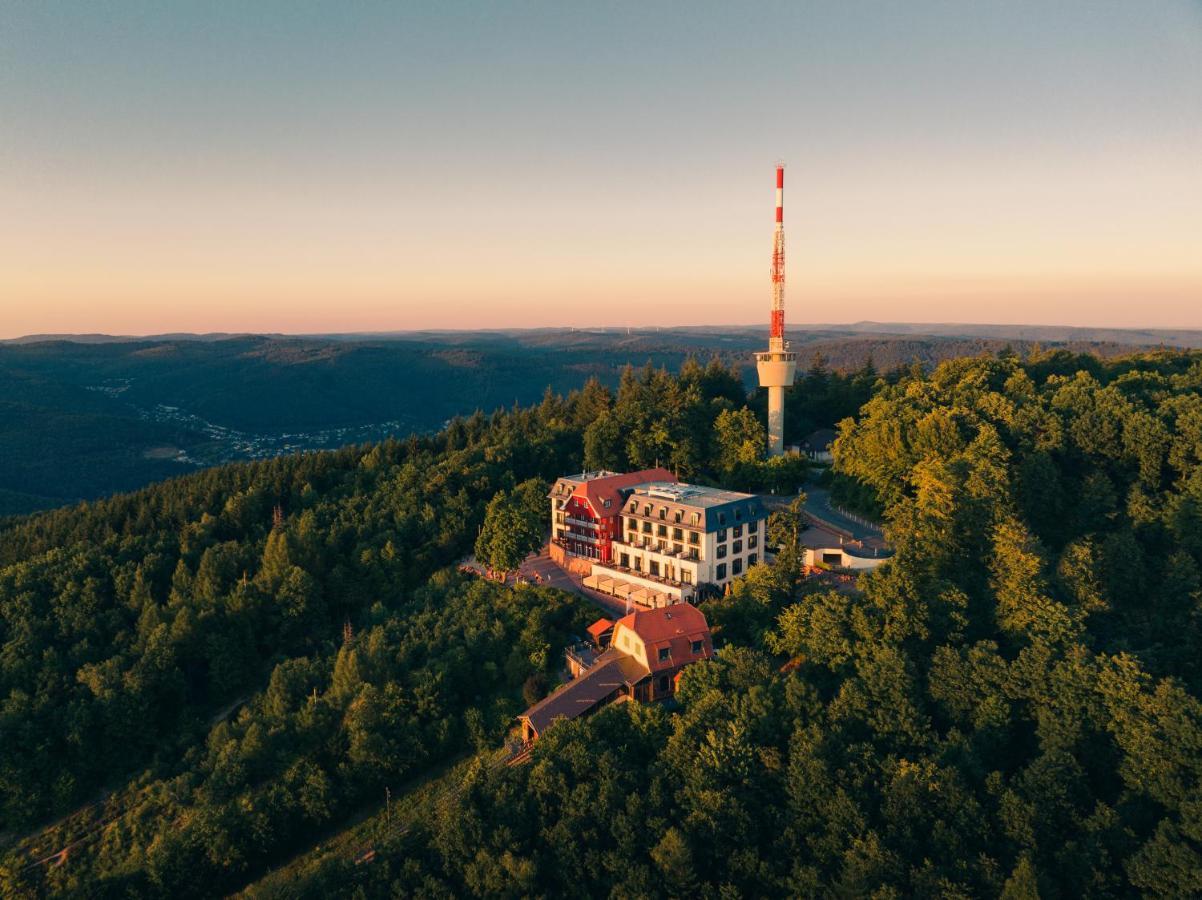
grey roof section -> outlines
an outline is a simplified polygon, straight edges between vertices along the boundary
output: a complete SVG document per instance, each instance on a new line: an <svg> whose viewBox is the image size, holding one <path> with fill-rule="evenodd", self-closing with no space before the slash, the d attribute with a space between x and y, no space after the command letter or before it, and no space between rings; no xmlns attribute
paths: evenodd
<svg viewBox="0 0 1202 900"><path fill-rule="evenodd" d="M804 439L803 443L808 449L816 451L829 451L832 443L837 438L837 434L833 429L823 428L814 431Z"/></svg>
<svg viewBox="0 0 1202 900"><path fill-rule="evenodd" d="M690 513L701 512L704 531L709 532L762 518L767 514L762 502L756 495L699 485L652 482L635 486L632 493L623 503L622 514L634 515L653 521L665 521L669 524L690 527ZM685 514L681 523L675 523L673 514L678 510ZM653 506L651 516L646 516L643 511L648 503ZM667 508L666 520L659 519L660 507ZM630 510L631 502L637 502L637 510ZM736 518L736 510L741 511L741 518Z"/></svg>
<svg viewBox="0 0 1202 900"><path fill-rule="evenodd" d="M611 648L601 655L590 669L578 678L562 686L522 714L519 718L528 720L539 736L558 718L573 719L590 711L616 691L628 685L635 684L648 674L648 670L630 656Z"/></svg>

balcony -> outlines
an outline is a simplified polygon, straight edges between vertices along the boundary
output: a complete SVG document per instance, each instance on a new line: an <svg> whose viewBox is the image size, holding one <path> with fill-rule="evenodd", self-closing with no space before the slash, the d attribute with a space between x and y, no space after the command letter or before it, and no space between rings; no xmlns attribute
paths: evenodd
<svg viewBox="0 0 1202 900"><path fill-rule="evenodd" d="M597 526L597 522L593 520L574 517L570 515L566 517L566 521L571 524L595 529Z"/></svg>
<svg viewBox="0 0 1202 900"><path fill-rule="evenodd" d="M581 670L588 670L596 661L598 654L593 647L585 643L577 643L565 648L565 658L569 664L574 663Z"/></svg>

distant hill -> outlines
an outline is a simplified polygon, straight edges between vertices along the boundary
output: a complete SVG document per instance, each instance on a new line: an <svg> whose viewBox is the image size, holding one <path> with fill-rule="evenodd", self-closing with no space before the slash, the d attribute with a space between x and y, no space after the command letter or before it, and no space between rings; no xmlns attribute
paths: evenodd
<svg viewBox="0 0 1202 900"><path fill-rule="evenodd" d="M743 368L749 390L755 389L751 353L764 343L764 328L732 326L629 330L616 328L414 332L401 334L298 337L212 334L127 338L99 335L26 337L0 345L0 515L50 507L130 489L202 466L435 430L455 415L536 401L548 386L563 393L594 377L613 385L626 364L677 367L689 356L718 358ZM916 362L929 367L947 358L1011 350L1023 354L1038 346L1113 356L1160 345L1202 346L1202 333L1123 332L993 326L914 326L863 324L795 329L788 334L804 371L821 359L829 369L844 371L860 368L870 358L880 372Z"/></svg>
<svg viewBox="0 0 1202 900"><path fill-rule="evenodd" d="M1051 343L1080 342L1192 348L1202 348L1202 329L1128 329L1038 325L883 323L865 321L847 325L806 325L800 327L815 332L830 331L849 332L857 334L873 334L972 337Z"/></svg>

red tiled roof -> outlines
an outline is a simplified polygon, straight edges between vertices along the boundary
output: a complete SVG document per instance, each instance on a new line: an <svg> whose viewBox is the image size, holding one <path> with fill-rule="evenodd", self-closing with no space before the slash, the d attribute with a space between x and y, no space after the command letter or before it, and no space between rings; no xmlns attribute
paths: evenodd
<svg viewBox="0 0 1202 900"><path fill-rule="evenodd" d="M617 624L629 629L639 636L646 646L648 662L653 672L686 664L712 656L712 640L706 619L699 609L686 602L654 609L635 611L620 619ZM658 660L661 647L669 649L669 659L662 661ZM694 641L701 641L700 653L694 653L691 648Z"/></svg>
<svg viewBox="0 0 1202 900"><path fill-rule="evenodd" d="M595 640L599 640L604 633L613 629L615 622L605 618L601 618L588 627L587 631Z"/></svg>
<svg viewBox="0 0 1202 900"><path fill-rule="evenodd" d="M573 496L586 499L596 516L605 517L617 515L622 501L621 490L649 482L667 482L676 483L678 480L672 472L661 467L591 479L580 484L574 489ZM604 500L609 500L611 504L608 510L604 505Z"/></svg>

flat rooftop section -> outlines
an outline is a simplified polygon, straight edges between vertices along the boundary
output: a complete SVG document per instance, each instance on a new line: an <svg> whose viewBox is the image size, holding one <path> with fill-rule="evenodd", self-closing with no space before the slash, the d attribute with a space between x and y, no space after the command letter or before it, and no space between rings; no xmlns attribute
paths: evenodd
<svg viewBox="0 0 1202 900"><path fill-rule="evenodd" d="M645 497L649 500L666 500L681 506L700 509L706 509L746 501L757 500L756 495L706 486L680 483L660 482L650 482L634 486L633 493L629 499Z"/></svg>
<svg viewBox="0 0 1202 900"><path fill-rule="evenodd" d="M718 488L657 480L644 482L635 486L624 502L623 513L645 520L657 521L671 513L675 524L675 514L683 518L678 524L694 527L699 524L690 520L695 514L702 520L706 532L761 519L767 513L759 496ZM647 504L653 507L650 513L645 512ZM686 515L690 517L688 521L683 520ZM661 508L665 516L659 515Z"/></svg>
<svg viewBox="0 0 1202 900"><path fill-rule="evenodd" d="M578 484L584 482L598 479L611 477L622 473L615 472L607 470L596 470L570 475L561 476L558 480L570 482Z"/></svg>

